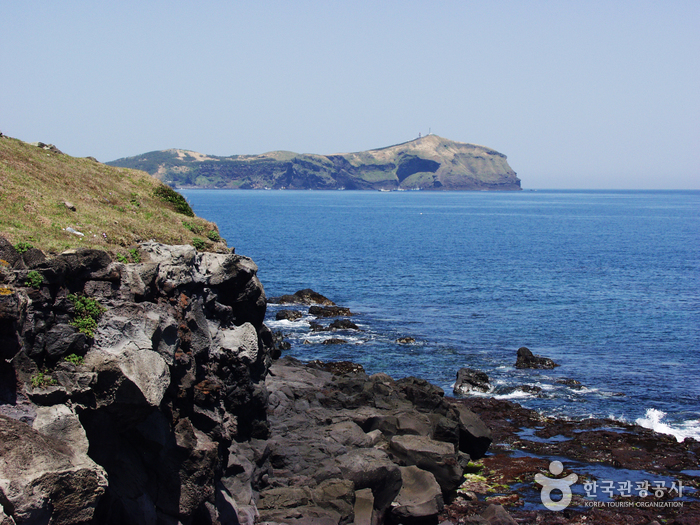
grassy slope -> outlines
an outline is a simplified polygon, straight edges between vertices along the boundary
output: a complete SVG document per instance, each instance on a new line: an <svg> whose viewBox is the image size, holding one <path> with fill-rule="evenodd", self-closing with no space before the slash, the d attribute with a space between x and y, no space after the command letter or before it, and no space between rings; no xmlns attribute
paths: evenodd
<svg viewBox="0 0 700 525"><path fill-rule="evenodd" d="M206 243L205 250L222 251L226 249L225 242L212 242L207 235L215 238L219 235L216 225L198 217L188 217L176 212L174 206L155 196L153 191L162 184L145 172L108 166L89 159L77 158L52 152L9 137L0 137L0 234L13 243L26 242L51 254L80 247L104 249L114 254L128 254L127 248L138 242L152 239L168 244L193 244L197 237ZM65 231L67 226L84 233L84 238ZM77 208L72 212L64 204L67 200Z"/></svg>

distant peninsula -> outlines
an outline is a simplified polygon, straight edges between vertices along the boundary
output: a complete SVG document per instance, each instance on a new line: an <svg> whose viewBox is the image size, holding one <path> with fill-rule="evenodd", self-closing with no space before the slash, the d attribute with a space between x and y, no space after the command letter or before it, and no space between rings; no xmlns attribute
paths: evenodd
<svg viewBox="0 0 700 525"><path fill-rule="evenodd" d="M174 187L226 189L251 189L384 190L521 190L521 182L509 165L505 155L487 147L453 141L431 134L400 144L362 152L327 155L302 154L286 151L276 151L258 155L213 156L180 149L156 151L108 162L112 166L143 170Z"/></svg>

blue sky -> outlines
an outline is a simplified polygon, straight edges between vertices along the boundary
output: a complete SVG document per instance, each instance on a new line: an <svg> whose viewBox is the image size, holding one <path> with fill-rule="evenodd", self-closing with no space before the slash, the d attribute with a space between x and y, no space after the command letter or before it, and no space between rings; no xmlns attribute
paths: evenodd
<svg viewBox="0 0 700 525"><path fill-rule="evenodd" d="M430 131L442 137L489 146L507 155L526 188L700 189L700 2L694 1L383 1L262 1L254 2L210 1L32 2L3 2L0 19L1 63L0 132L28 141L50 142L72 156L93 156L102 161L168 148L183 148L214 155L253 154L279 149L322 154L367 150L409 140Z"/></svg>

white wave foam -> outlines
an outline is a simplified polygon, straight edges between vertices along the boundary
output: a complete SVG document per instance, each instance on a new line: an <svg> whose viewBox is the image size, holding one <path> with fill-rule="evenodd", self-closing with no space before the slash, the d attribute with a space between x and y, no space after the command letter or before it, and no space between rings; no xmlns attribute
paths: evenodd
<svg viewBox="0 0 700 525"><path fill-rule="evenodd" d="M523 391L518 390L508 394L494 395L493 398L501 400L520 399L536 397L531 394Z"/></svg>
<svg viewBox="0 0 700 525"><path fill-rule="evenodd" d="M644 418L638 418L635 422L640 426L654 430L656 432L675 436L678 442L682 442L686 437L690 437L700 441L700 420L690 420L674 427L662 421L667 413L657 409L651 408L647 410Z"/></svg>
<svg viewBox="0 0 700 525"><path fill-rule="evenodd" d="M329 339L343 339L349 344L363 344L368 340L361 336L354 335L336 334L332 332L319 332L315 333L288 334L291 336L289 337L301 341L307 340L310 343L319 344Z"/></svg>
<svg viewBox="0 0 700 525"><path fill-rule="evenodd" d="M289 320L268 320L264 323L270 328L288 329L303 328L308 329L310 325L309 325L308 321L302 319L293 321Z"/></svg>
<svg viewBox="0 0 700 525"><path fill-rule="evenodd" d="M593 387L586 387L584 386L580 388L570 388L569 386L569 390L583 394L587 394L600 392L601 391L597 388ZM601 392L601 395L605 395L605 393Z"/></svg>

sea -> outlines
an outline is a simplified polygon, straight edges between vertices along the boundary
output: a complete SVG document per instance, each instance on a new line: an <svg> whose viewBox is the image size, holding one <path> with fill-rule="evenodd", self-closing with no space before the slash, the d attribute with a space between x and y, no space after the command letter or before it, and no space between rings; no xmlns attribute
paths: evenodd
<svg viewBox="0 0 700 525"><path fill-rule="evenodd" d="M451 395L458 370L464 366L486 372L493 388L485 395L511 400L546 415L564 418L615 418L676 436L700 438L700 191L536 191L504 192L187 190L181 190L198 215L215 222L231 248L255 261L268 298L310 288L351 309L361 331L309 332L309 314L297 321L275 321L275 314L282 306L269 303L266 325L284 334L292 347L284 353L302 360L348 360L361 364L368 373L384 372L395 378L415 376L427 379ZM522 346L561 365L553 370L519 370L514 367L517 349ZM345 344L320 344L331 336L347 340ZM519 390L523 384L541 388L540 393ZM397 343L402 336L416 339L412 344ZM562 384L571 378L581 385Z"/></svg>

